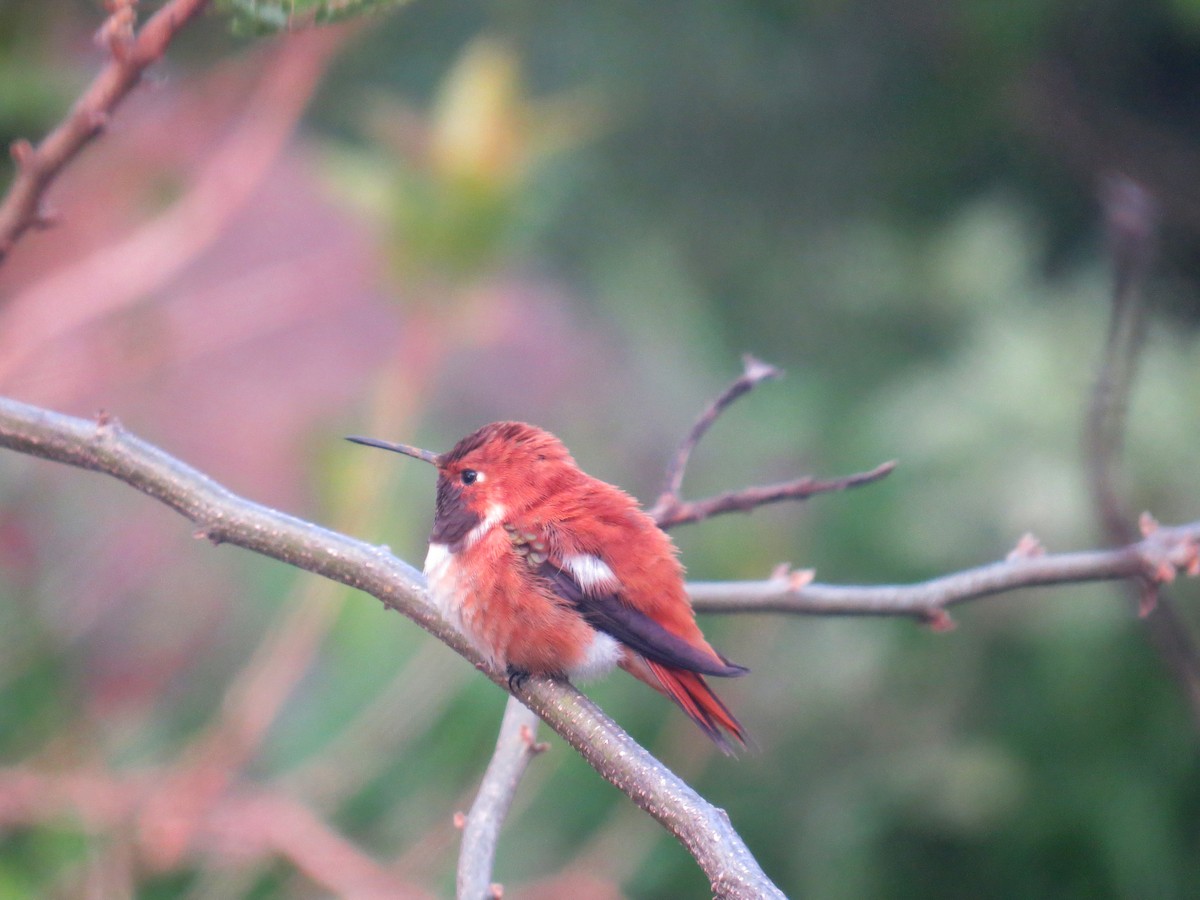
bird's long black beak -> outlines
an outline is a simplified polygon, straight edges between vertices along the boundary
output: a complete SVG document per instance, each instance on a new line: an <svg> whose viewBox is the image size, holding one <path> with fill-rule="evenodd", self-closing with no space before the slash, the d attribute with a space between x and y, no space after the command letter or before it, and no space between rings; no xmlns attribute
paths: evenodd
<svg viewBox="0 0 1200 900"><path fill-rule="evenodd" d="M428 462L439 467L441 463L441 455L427 450L400 443L393 443L373 438L358 436L347 436L346 440L363 445L374 447L403 454Z"/></svg>

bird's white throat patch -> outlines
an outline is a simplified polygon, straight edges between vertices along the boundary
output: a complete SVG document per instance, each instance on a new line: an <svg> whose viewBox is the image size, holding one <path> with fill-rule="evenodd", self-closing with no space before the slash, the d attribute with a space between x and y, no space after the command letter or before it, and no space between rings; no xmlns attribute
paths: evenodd
<svg viewBox="0 0 1200 900"><path fill-rule="evenodd" d="M486 515L467 535L463 542L463 549L471 547L502 521L506 515L506 509L502 504L494 503L489 506Z"/></svg>

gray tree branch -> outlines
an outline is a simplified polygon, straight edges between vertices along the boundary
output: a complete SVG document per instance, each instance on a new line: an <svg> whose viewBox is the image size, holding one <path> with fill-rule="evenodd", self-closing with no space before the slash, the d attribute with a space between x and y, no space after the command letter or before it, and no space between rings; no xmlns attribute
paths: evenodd
<svg viewBox="0 0 1200 900"><path fill-rule="evenodd" d="M545 747L536 742L537 716L515 697L509 697L498 736L496 749L484 775L474 801L462 824L463 834L457 872L457 897L473 900L497 900L502 894L491 881L496 848L501 829L518 786L529 763Z"/></svg>
<svg viewBox="0 0 1200 900"><path fill-rule="evenodd" d="M1143 515L1143 540L1115 549L1056 554L1044 554L1034 540L1027 538L1004 560L908 585L849 586L816 583L786 572L763 581L731 582L694 582L687 585L696 610L711 613L773 612L830 615L908 616L942 627L950 625L946 609L958 604L1024 588L1110 580L1143 579L1156 583L1171 582L1179 572L1193 576L1200 574L1200 521L1173 527L1160 526Z"/></svg>

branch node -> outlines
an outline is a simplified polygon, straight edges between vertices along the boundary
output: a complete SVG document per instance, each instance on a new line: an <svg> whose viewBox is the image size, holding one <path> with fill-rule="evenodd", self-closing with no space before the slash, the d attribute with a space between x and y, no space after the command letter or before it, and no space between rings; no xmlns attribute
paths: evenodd
<svg viewBox="0 0 1200 900"><path fill-rule="evenodd" d="M816 572L812 567L807 569L799 569L791 571L787 577L788 587L788 591L797 593L801 591L815 580Z"/></svg>
<svg viewBox="0 0 1200 900"><path fill-rule="evenodd" d="M1157 520L1147 511L1142 513L1139 517L1138 524L1140 532L1143 537L1148 537L1158 530L1160 526Z"/></svg>
<svg viewBox="0 0 1200 900"><path fill-rule="evenodd" d="M453 826L458 830L463 830L466 824L467 819L465 814L461 811L456 811L453 815Z"/></svg>
<svg viewBox="0 0 1200 900"><path fill-rule="evenodd" d="M35 150L32 144L28 139L23 138L19 138L10 143L10 155L19 169L25 170L30 168L33 164L35 157Z"/></svg>
<svg viewBox="0 0 1200 900"><path fill-rule="evenodd" d="M1141 583L1141 589L1139 598L1138 613L1139 618L1144 619L1150 616L1157 607L1159 594L1158 584L1152 580L1144 579Z"/></svg>
<svg viewBox="0 0 1200 900"><path fill-rule="evenodd" d="M527 725L523 724L520 729L519 735L522 742L526 745L527 751L532 755L539 755L549 750L550 746L548 742L537 742L534 730Z"/></svg>
<svg viewBox="0 0 1200 900"><path fill-rule="evenodd" d="M218 532L211 526L202 526L195 529L192 534L192 537L197 540L207 540L214 546L220 546L224 541Z"/></svg>
<svg viewBox="0 0 1200 900"><path fill-rule="evenodd" d="M1043 556L1047 553L1038 538L1030 532L1026 532L1021 537L1011 552L1007 555L1006 560L1011 562L1016 560L1034 558Z"/></svg>
<svg viewBox="0 0 1200 900"><path fill-rule="evenodd" d="M117 416L102 408L98 410L95 416L98 437L107 438L121 431L122 427L120 421Z"/></svg>
<svg viewBox="0 0 1200 900"><path fill-rule="evenodd" d="M1186 575L1190 577L1200 576L1200 543L1194 540L1190 540L1186 542L1182 564L1185 570Z"/></svg>
<svg viewBox="0 0 1200 900"><path fill-rule="evenodd" d="M1175 580L1177 572L1176 568L1169 560L1164 558L1158 561L1154 571L1152 579L1155 584L1167 584L1171 583Z"/></svg>
<svg viewBox="0 0 1200 900"><path fill-rule="evenodd" d="M921 614L921 621L932 631L936 633L944 633L952 631L956 628L956 624L947 611L941 608L937 608L926 611Z"/></svg>
<svg viewBox="0 0 1200 900"><path fill-rule="evenodd" d="M86 112L86 121L87 129L90 135L95 136L102 132L108 127L111 118L110 114L107 110L99 109L91 109Z"/></svg>
<svg viewBox="0 0 1200 900"><path fill-rule="evenodd" d="M744 369L743 378L751 384L757 384L765 380L782 377L784 371L747 353L742 358Z"/></svg>
<svg viewBox="0 0 1200 900"><path fill-rule="evenodd" d="M45 230L54 227L60 223L62 218L61 213L46 202L43 202L39 204L32 221L32 227L39 230Z"/></svg>
<svg viewBox="0 0 1200 900"><path fill-rule="evenodd" d="M108 51L118 63L124 63L129 60L135 37L136 14L134 8L137 0L110 0L106 5L110 12L109 16L97 31L93 41L97 46Z"/></svg>

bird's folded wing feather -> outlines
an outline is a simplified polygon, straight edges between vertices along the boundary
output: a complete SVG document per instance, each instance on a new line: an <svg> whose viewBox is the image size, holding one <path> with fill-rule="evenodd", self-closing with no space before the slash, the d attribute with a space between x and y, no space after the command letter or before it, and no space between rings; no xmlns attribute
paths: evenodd
<svg viewBox="0 0 1200 900"><path fill-rule="evenodd" d="M714 676L734 677L747 673L747 669L717 658L670 632L653 619L621 599L617 582L608 566L597 557L575 558L569 562L548 558L537 566L534 571L549 582L556 594L573 605L593 628L606 633L646 658L668 666Z"/></svg>

